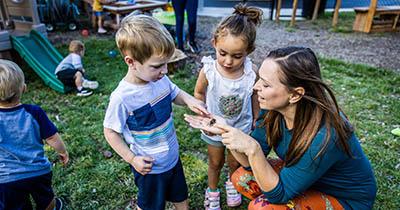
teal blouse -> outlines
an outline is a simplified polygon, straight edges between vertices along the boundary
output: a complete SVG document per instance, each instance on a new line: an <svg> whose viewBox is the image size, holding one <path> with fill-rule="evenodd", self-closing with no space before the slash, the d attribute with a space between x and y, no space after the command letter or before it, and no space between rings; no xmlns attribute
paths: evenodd
<svg viewBox="0 0 400 210"><path fill-rule="evenodd" d="M271 203L286 203L291 199L305 191L311 189L330 195L336 198L345 209L372 209L373 204L376 196L377 187L373 171L369 161L363 152L358 139L353 132L348 141L353 157L349 157L335 142L335 136L332 129L331 140L325 153L314 160L324 141L325 135L327 131L324 125L322 126L308 149L297 163L288 167L284 167L279 174L280 180L276 187L268 192L262 192ZM290 143L292 138L292 132L286 128L285 123L282 121L283 132L282 137L278 145L273 151L284 161ZM251 136L259 142L266 156L270 153L271 149L266 142L266 132L265 127L256 126L256 129L252 132ZM263 120L259 120L256 124L260 125ZM261 110L260 115L263 115L266 111Z"/></svg>

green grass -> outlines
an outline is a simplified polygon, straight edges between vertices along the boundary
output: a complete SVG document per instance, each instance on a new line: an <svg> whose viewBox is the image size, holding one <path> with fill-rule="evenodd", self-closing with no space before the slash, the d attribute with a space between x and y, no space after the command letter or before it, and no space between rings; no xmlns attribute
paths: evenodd
<svg viewBox="0 0 400 210"><path fill-rule="evenodd" d="M100 87L92 96L85 98L78 97L72 93L64 95L56 92L44 85L42 81L33 71L26 67L23 68L27 77L28 92L23 96L22 103L31 103L40 105L46 111L50 118L57 126L63 139L67 144L71 159L70 166L62 167L57 161L57 157L52 149L45 147L50 160L55 163L53 170L54 174L53 180L56 194L65 200L67 209L124 209L130 199L134 197L137 190L134 184L134 180L127 164L113 152L113 157L108 159L103 156L102 151L112 151L103 137L102 128L102 122L110 94L124 75L127 69L120 56L113 58L108 57L107 51L115 48L114 40L96 40L90 39L85 41L87 49L84 63L90 77L99 80ZM320 58L324 78L331 84L335 91L340 104L354 125L362 143L362 147L372 163L378 183L378 194L374 209L396 209L400 204L400 171L400 138L390 134L391 129L400 126L400 75L388 70L372 68L367 66L348 64L334 59ZM188 127L183 120L182 114L189 111L185 108L174 107L176 128L181 148L181 155L188 184L191 209L202 209L203 201L203 192L207 185L207 163L206 146L199 138L199 132ZM192 65L187 64L184 69L180 69L172 78L177 85L192 94L196 78L191 73ZM63 46L59 48L65 55L67 46ZM245 204L238 209L247 209ZM224 187L222 181L219 186Z"/></svg>

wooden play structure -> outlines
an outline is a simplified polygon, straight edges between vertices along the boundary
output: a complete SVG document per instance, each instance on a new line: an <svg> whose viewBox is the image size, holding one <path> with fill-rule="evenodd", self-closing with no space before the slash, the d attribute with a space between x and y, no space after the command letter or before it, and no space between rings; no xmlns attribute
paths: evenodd
<svg viewBox="0 0 400 210"><path fill-rule="evenodd" d="M334 13L332 21L332 26L334 27L337 25L338 19L339 10L341 5L341 0L335 0L335 5ZM291 18L290 25L292 28L295 24L295 21L296 13L298 6L298 0L293 0L292 13ZM279 23L281 7L282 3L282 0L277 0L276 11L275 19L277 23L278 21ZM319 8L321 3L321 0L316 0L316 1L313 12L312 21L316 20L318 13Z"/></svg>
<svg viewBox="0 0 400 210"><path fill-rule="evenodd" d="M378 0L371 0L369 7L358 7L354 8L356 13L356 17L355 21L353 25L353 30L356 31L368 33L373 32L400 31L399 15L400 17L400 3L397 5L386 6L382 6L378 4Z"/></svg>
<svg viewBox="0 0 400 210"><path fill-rule="evenodd" d="M45 25L40 23L39 17L38 15L36 1L28 0L1 0L0 3L0 52L3 51L9 50L12 48L11 41L11 34L16 36L29 33L33 28L43 34L46 34L46 29Z"/></svg>
<svg viewBox="0 0 400 210"><path fill-rule="evenodd" d="M40 22L37 10L36 0L1 0L0 3L0 58L3 58L13 60L17 58L15 53L17 53L27 64L43 81L46 85L55 90L62 93L68 92L70 89L62 84L56 77L54 73L56 66L60 63L63 58L61 54L57 50L49 41L46 36L46 26Z"/></svg>

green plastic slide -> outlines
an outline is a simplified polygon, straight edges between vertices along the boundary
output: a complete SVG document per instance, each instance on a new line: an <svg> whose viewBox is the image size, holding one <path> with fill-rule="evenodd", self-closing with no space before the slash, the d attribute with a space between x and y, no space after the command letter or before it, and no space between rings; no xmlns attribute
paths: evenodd
<svg viewBox="0 0 400 210"><path fill-rule="evenodd" d="M65 93L70 90L64 86L56 77L54 72L58 64L62 61L63 57L52 45L47 38L35 30L32 30L28 35L22 36L11 36L12 42L13 47L28 64L40 77L46 85L55 90L62 93Z"/></svg>

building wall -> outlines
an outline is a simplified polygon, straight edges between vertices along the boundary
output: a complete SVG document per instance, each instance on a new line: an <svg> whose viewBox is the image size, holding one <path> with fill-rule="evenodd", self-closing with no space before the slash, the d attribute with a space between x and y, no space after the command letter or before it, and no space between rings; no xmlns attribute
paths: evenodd
<svg viewBox="0 0 400 210"><path fill-rule="evenodd" d="M234 6L237 2L242 2L242 0L199 0L199 7L230 7ZM342 0L341 8L350 8L362 6L368 6L370 1L368 0ZM269 8L271 3L270 1L268 2L264 0L249 0L247 1L250 5L254 5L266 8ZM400 0L378 0L378 5L400 5ZM293 3L293 0L282 0L282 8L291 8ZM329 9L333 9L335 5L336 0L327 0L326 8ZM298 8L302 8L303 2L303 0L298 0Z"/></svg>

